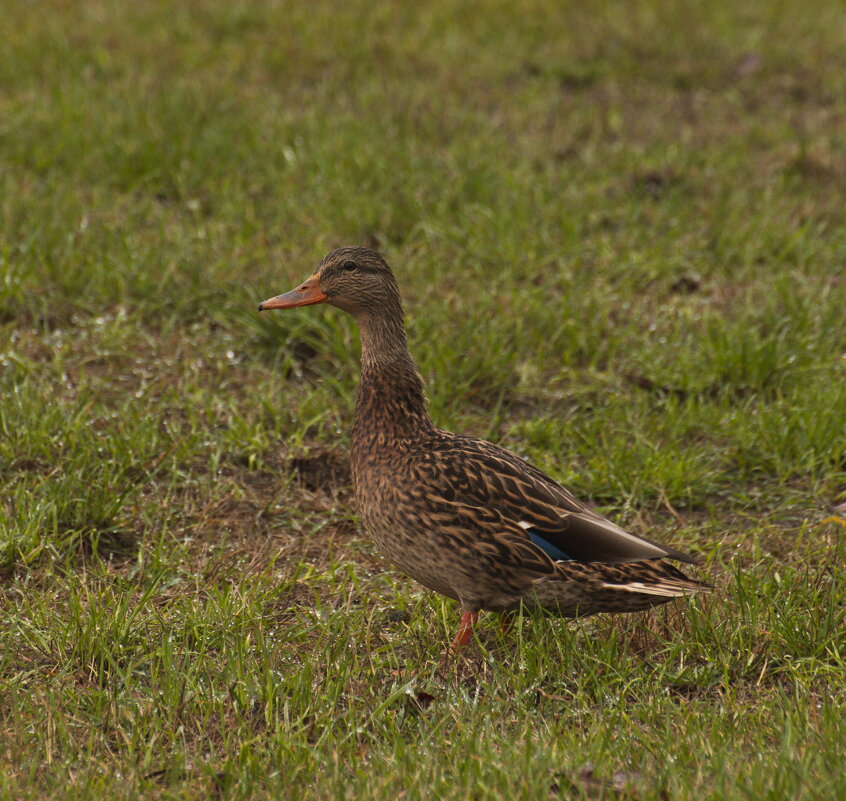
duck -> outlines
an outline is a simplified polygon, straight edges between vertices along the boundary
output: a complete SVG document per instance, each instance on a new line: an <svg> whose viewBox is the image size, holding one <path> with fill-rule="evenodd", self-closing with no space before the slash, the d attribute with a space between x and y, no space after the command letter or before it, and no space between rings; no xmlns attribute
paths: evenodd
<svg viewBox="0 0 846 801"><path fill-rule="evenodd" d="M329 252L308 279L292 290L259 303L259 311L294 308L326 303L353 315L358 325L361 343L360 380L355 404L350 460L354 495L363 527L389 562L425 587L458 602L462 615L451 649L459 650L470 644L481 611L512 613L522 608L564 617L639 611L711 588L709 584L690 578L666 559L696 565L696 559L672 547L632 534L579 501L571 491L515 453L490 441L437 428L429 415L423 382L408 346L403 305L397 281L384 256L372 249L349 245Z"/></svg>

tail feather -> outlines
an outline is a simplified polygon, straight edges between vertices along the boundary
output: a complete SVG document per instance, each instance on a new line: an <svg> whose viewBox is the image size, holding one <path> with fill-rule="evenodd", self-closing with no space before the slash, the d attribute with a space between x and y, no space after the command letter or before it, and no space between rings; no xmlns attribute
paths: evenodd
<svg viewBox="0 0 846 801"><path fill-rule="evenodd" d="M694 594L704 588L700 585L695 587L675 585L667 583L655 584L646 584L642 582L632 582L624 584L614 584L605 582L601 584L603 588L658 596L671 597L681 597Z"/></svg>
<svg viewBox="0 0 846 801"><path fill-rule="evenodd" d="M675 567L662 561L654 560L648 560L641 562L635 562L622 565L615 565L613 580L602 581L602 588L635 593L667 597L680 597L692 595L701 591L711 591L713 585L691 579Z"/></svg>
<svg viewBox="0 0 846 801"><path fill-rule="evenodd" d="M605 612L628 612L644 610L680 597L712 589L711 585L689 578L676 568L660 559L651 559L617 563L583 562L572 560L556 562L556 575L537 578L533 591L533 605L566 617L575 617Z"/></svg>

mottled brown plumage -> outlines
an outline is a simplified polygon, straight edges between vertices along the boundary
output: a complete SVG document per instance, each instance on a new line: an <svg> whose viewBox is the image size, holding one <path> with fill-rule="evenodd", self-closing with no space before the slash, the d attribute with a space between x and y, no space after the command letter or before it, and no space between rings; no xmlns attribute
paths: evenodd
<svg viewBox="0 0 846 801"><path fill-rule="evenodd" d="M567 489L508 450L479 439L437 429L428 415L422 381L407 346L400 294L392 272L378 252L349 246L328 254L310 279L293 291L264 302L258 309L285 308L327 302L352 314L358 320L362 343L361 378L354 419L351 462L355 494L364 526L390 562L427 587L460 602L464 614L455 645L466 645L479 610L508 611L523 605L566 616L639 610L709 587L688 578L663 558L694 562L680 551L634 536L581 504Z"/></svg>

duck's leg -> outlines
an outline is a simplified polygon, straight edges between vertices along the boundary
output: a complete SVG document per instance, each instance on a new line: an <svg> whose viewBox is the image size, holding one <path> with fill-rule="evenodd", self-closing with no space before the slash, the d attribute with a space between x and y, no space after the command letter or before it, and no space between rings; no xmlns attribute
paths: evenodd
<svg viewBox="0 0 846 801"><path fill-rule="evenodd" d="M456 651L467 646L472 638L473 628L478 619L479 615L479 611L464 611L462 615L458 632L451 645L451 649Z"/></svg>

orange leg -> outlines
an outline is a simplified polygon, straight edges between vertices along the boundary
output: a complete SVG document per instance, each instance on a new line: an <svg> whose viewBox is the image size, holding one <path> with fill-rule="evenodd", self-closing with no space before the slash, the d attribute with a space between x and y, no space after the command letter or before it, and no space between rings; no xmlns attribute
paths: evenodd
<svg viewBox="0 0 846 801"><path fill-rule="evenodd" d="M479 612L469 612L465 611L462 616L458 633L453 641L451 646L453 650L458 650L468 645L472 637L473 631L473 627L477 621L479 616Z"/></svg>

